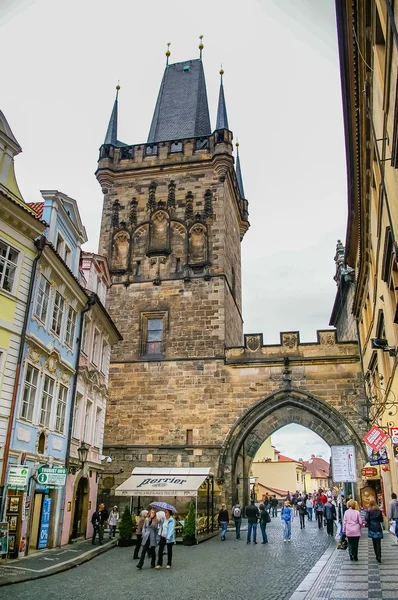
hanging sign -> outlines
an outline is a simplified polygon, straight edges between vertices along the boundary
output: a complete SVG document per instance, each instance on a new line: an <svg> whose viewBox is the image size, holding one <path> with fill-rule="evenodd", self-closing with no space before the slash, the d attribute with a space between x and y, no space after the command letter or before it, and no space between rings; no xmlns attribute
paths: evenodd
<svg viewBox="0 0 398 600"><path fill-rule="evenodd" d="M386 445L382 447L377 451L372 448L367 444L366 445L367 453L368 457L368 461L371 466L382 465L388 464L389 460L387 448Z"/></svg>
<svg viewBox="0 0 398 600"><path fill-rule="evenodd" d="M384 446L389 438L390 437L379 428L374 425L367 433L363 438L366 444L370 446L374 450L377 452Z"/></svg>
<svg viewBox="0 0 398 600"><path fill-rule="evenodd" d="M10 465L8 473L7 482L7 487L14 489L22 489L22 490L26 487L28 478L29 471L26 466L16 466Z"/></svg>
<svg viewBox="0 0 398 600"><path fill-rule="evenodd" d="M377 475L378 474L378 470L374 467L363 467L361 471L363 476L366 477L373 477Z"/></svg>
<svg viewBox="0 0 398 600"><path fill-rule="evenodd" d="M390 427L390 432L391 440L393 444L398 444L398 427Z"/></svg>
<svg viewBox="0 0 398 600"><path fill-rule="evenodd" d="M331 451L332 473L334 482L356 482L357 478L356 467L355 450L354 446L349 445L345 446L331 446Z"/></svg>
<svg viewBox="0 0 398 600"><path fill-rule="evenodd" d="M40 486L50 489L59 488L65 486L67 474L67 468L40 467L37 472L37 480Z"/></svg>
<svg viewBox="0 0 398 600"><path fill-rule="evenodd" d="M398 444L393 444L393 454L395 461L398 461Z"/></svg>

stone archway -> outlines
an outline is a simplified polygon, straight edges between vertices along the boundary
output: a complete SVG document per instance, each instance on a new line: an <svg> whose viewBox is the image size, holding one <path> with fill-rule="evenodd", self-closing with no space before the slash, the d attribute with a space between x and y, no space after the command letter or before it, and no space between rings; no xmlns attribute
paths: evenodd
<svg viewBox="0 0 398 600"><path fill-rule="evenodd" d="M226 439L221 452L218 468L218 479L224 482L227 499L232 503L237 497L238 462L239 469L243 471L243 478L247 481L251 463L257 451L263 442L274 432L287 424L294 423L304 426L316 433L330 445L351 444L356 448L357 465L360 469L362 462L367 460L364 446L359 433L349 421L331 405L313 395L298 389L292 388L287 390L280 390L263 398L251 407L235 422ZM243 500L248 501L247 492Z"/></svg>

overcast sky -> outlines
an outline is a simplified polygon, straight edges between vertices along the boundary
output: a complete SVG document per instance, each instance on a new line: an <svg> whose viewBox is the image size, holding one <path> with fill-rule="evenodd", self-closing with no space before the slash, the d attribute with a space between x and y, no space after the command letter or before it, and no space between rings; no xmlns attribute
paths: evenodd
<svg viewBox="0 0 398 600"><path fill-rule="evenodd" d="M245 190L249 205L251 227L242 243L244 332L263 332L266 343L277 343L280 331L300 330L302 341L316 340L316 329L327 327L335 294L333 258L337 239L346 237L346 180L334 0L203 0L199 3L175 0L143 2L123 0L111 4L108 0L1 0L0 5L0 34L2 53L0 106L24 151L17 159L17 177L26 202L41 200L39 189L57 189L77 199L89 239L86 249L97 250L103 194L94 176L99 148L104 139L118 79L121 85L119 108L119 139L133 145L146 140L164 67L166 43L171 41L171 63L198 57L198 36L203 33L205 46L203 55L212 123L214 128L217 104L220 62L225 70L224 81L229 123L239 143Z"/></svg>

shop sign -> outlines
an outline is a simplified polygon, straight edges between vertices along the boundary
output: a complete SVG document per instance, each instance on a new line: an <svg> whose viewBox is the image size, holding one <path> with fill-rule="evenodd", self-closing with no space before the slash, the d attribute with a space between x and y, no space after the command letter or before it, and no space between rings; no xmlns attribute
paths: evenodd
<svg viewBox="0 0 398 600"><path fill-rule="evenodd" d="M59 488L65 486L67 474L67 468L62 468L40 467L37 473L37 480L40 486L50 489Z"/></svg>
<svg viewBox="0 0 398 600"><path fill-rule="evenodd" d="M384 446L389 438L390 437L379 428L374 425L367 433L363 438L366 444L370 446L374 450L377 452Z"/></svg>
<svg viewBox="0 0 398 600"><path fill-rule="evenodd" d="M398 444L398 427L390 427L390 432L391 440L393 444Z"/></svg>
<svg viewBox="0 0 398 600"><path fill-rule="evenodd" d="M363 476L366 477L373 477L377 475L378 474L378 470L374 467L363 467L361 471Z"/></svg>
<svg viewBox="0 0 398 600"><path fill-rule="evenodd" d="M398 444L393 444L393 453L395 461L398 461Z"/></svg>
<svg viewBox="0 0 398 600"><path fill-rule="evenodd" d="M354 446L349 445L345 446L331 446L331 456L333 480L335 482L357 482L355 450Z"/></svg>
<svg viewBox="0 0 398 600"><path fill-rule="evenodd" d="M43 502L41 520L39 532L39 539L37 549L43 549L47 547L49 530L50 524L51 511L52 499L44 496Z"/></svg>
<svg viewBox="0 0 398 600"><path fill-rule="evenodd" d="M4 554L8 554L9 531L9 523L7 522L0 522L0 555Z"/></svg>
<svg viewBox="0 0 398 600"><path fill-rule="evenodd" d="M26 466L16 466L10 465L8 473L7 484L8 488L16 489L20 489L22 490L26 487L28 478L29 471Z"/></svg>
<svg viewBox="0 0 398 600"><path fill-rule="evenodd" d="M368 457L368 461L371 466L382 465L388 464L389 462L387 447L385 446L382 447L377 451L373 449L368 445L366 445L367 453Z"/></svg>

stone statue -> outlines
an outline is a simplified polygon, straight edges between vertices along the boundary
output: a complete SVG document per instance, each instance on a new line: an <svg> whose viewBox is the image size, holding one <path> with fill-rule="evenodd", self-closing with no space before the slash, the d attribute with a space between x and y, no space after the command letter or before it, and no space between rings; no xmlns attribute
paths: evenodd
<svg viewBox="0 0 398 600"><path fill-rule="evenodd" d="M113 244L112 261L112 269L127 269L128 264L129 244L129 235L127 231L120 231L115 235Z"/></svg>

